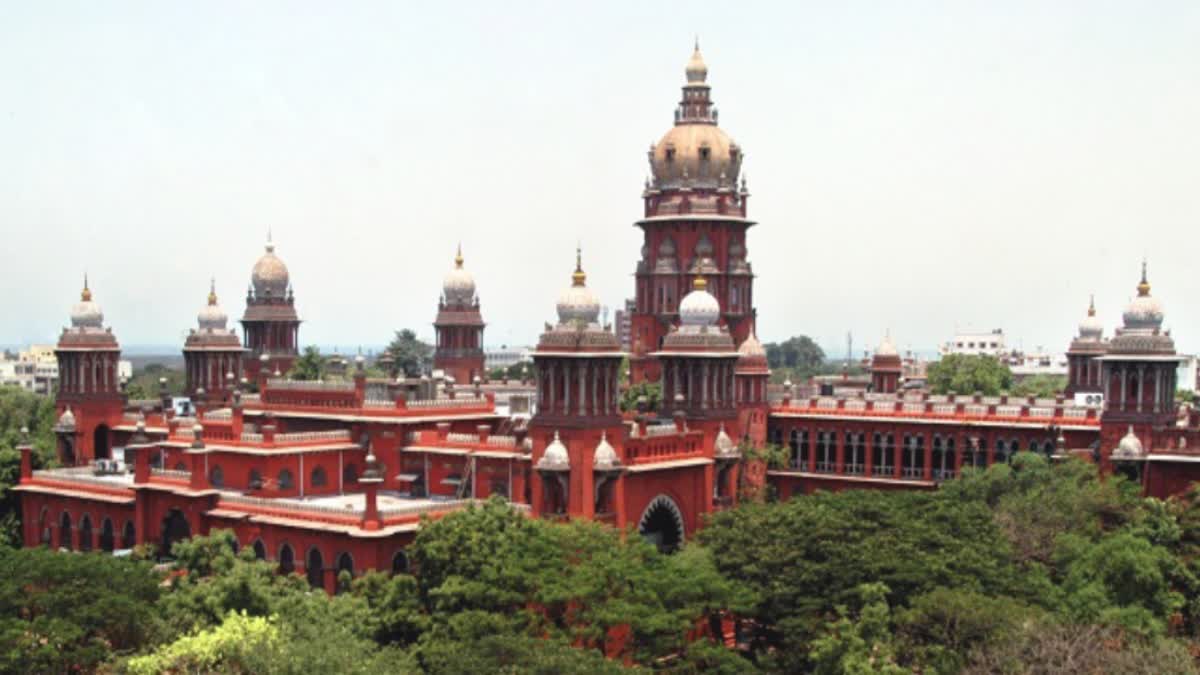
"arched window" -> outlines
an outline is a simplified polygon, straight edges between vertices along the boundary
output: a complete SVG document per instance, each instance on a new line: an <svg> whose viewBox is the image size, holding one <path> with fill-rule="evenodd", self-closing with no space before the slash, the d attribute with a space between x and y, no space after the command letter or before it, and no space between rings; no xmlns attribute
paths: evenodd
<svg viewBox="0 0 1200 675"><path fill-rule="evenodd" d="M294 554L293 550L289 544L282 544L278 557L278 568L280 573L287 574L292 574L295 570Z"/></svg>
<svg viewBox="0 0 1200 675"><path fill-rule="evenodd" d="M59 546L68 550L72 550L73 546L72 539L72 525L71 516L66 512L62 512L60 519L60 525Z"/></svg>
<svg viewBox="0 0 1200 675"><path fill-rule="evenodd" d="M310 482L313 487L324 487L327 483L327 475L325 470L323 467L317 466L311 473L311 478Z"/></svg>
<svg viewBox="0 0 1200 675"><path fill-rule="evenodd" d="M186 463L182 461L177 461L174 467L174 471L180 471L187 472L188 468Z"/></svg>
<svg viewBox="0 0 1200 675"><path fill-rule="evenodd" d="M408 573L409 569L409 561L406 552L402 550L400 550L393 555L392 562L392 574Z"/></svg>
<svg viewBox="0 0 1200 675"><path fill-rule="evenodd" d="M277 481L278 483L278 489L283 490L290 490L293 486L293 475L289 469L284 469L279 472Z"/></svg>
<svg viewBox="0 0 1200 675"><path fill-rule="evenodd" d="M845 437L844 471L849 474L856 475L861 475L864 471L864 464L865 460L864 455L864 434L860 432L846 432Z"/></svg>
<svg viewBox="0 0 1200 675"><path fill-rule="evenodd" d="M892 434L883 434L876 432L872 437L873 469L873 474L886 476L894 474L894 438Z"/></svg>
<svg viewBox="0 0 1200 675"><path fill-rule="evenodd" d="M114 526L112 520L106 517L102 522L100 538L100 550L107 552L111 552L114 550L115 538Z"/></svg>
<svg viewBox="0 0 1200 675"><path fill-rule="evenodd" d="M324 588L324 573L323 556L317 548L313 548L309 550L306 560L306 575L309 585L314 588Z"/></svg>
<svg viewBox="0 0 1200 675"><path fill-rule="evenodd" d="M344 466L342 474L343 476L343 482L347 485L356 484L358 478L357 469L355 464L351 463Z"/></svg>
<svg viewBox="0 0 1200 675"><path fill-rule="evenodd" d="M817 472L831 472L834 470L835 436L835 432L817 431Z"/></svg>
<svg viewBox="0 0 1200 675"><path fill-rule="evenodd" d="M263 485L262 473L256 468L250 470L248 477L248 488L252 490L262 489Z"/></svg>
<svg viewBox="0 0 1200 675"><path fill-rule="evenodd" d="M252 546L256 560L266 560L266 549L261 539L256 539Z"/></svg>
<svg viewBox="0 0 1200 675"><path fill-rule="evenodd" d="M121 545L123 549L132 549L136 544L136 529L133 523L127 520L123 527Z"/></svg>
<svg viewBox="0 0 1200 675"><path fill-rule="evenodd" d="M92 550L92 525L90 516L85 514L80 521L80 539L79 550L85 552Z"/></svg>
<svg viewBox="0 0 1200 675"><path fill-rule="evenodd" d="M338 581L338 586L337 591L340 592L347 590L342 587L342 573L347 572L352 579L354 575L353 557L347 552L343 552L338 556L336 566Z"/></svg>
<svg viewBox="0 0 1200 675"><path fill-rule="evenodd" d="M40 544L47 547L51 546L52 540L51 525L50 523L48 509L43 506L39 518L39 522Z"/></svg>
<svg viewBox="0 0 1200 675"><path fill-rule="evenodd" d="M219 465L216 465L211 468L209 478L211 486L218 488L223 487L224 480L223 477L223 471Z"/></svg>

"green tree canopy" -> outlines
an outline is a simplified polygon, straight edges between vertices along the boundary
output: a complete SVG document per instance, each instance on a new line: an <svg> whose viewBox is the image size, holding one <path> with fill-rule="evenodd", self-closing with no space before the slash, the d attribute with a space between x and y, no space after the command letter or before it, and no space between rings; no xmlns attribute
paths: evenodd
<svg viewBox="0 0 1200 675"><path fill-rule="evenodd" d="M990 397L1012 389L1013 379L1010 369L994 357L987 355L972 355L950 354L929 365L927 371L928 388L936 394L945 394L952 391L961 394L971 394L979 392Z"/></svg>
<svg viewBox="0 0 1200 675"><path fill-rule="evenodd" d="M415 332L409 329L403 329L396 332L394 337L387 347L384 353L392 360L390 376L397 377L401 375L412 377L420 375L425 369L429 362L433 352L432 346L418 339Z"/></svg>
<svg viewBox="0 0 1200 675"><path fill-rule="evenodd" d="M770 368L786 368L791 370L799 377L806 377L817 373L827 357L821 347L808 336L802 335L793 337L780 343L768 343L764 345Z"/></svg>
<svg viewBox="0 0 1200 675"><path fill-rule="evenodd" d="M314 345L305 347L300 357L296 359L286 375L289 379L298 380L321 380L326 372L326 363L318 347Z"/></svg>

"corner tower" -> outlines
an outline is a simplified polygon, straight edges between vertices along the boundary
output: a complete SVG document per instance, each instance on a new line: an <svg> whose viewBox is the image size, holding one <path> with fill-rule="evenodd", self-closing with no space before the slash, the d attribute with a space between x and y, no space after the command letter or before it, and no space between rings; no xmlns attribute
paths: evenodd
<svg viewBox="0 0 1200 675"><path fill-rule="evenodd" d="M483 333L485 325L481 317L479 301L473 276L462 266L464 261L460 245L454 261L455 267L446 275L435 321L436 345L433 361L433 368L442 370L460 383L471 383L476 376L482 377L484 373Z"/></svg>
<svg viewBox="0 0 1200 675"><path fill-rule="evenodd" d="M55 349L59 371L59 389L56 400L58 422L55 427L59 460L66 466L86 464L95 459L111 459L112 429L122 419L123 401L118 372L120 347L110 328L103 326L104 316L100 305L94 301L86 276L79 302L73 306L70 314L71 326L63 329Z"/></svg>
<svg viewBox="0 0 1200 675"><path fill-rule="evenodd" d="M275 247L269 234L265 251L253 268L246 300L246 311L241 321L244 333L244 372L249 379L256 379L261 369L288 371L298 355L298 331L301 322L294 307L294 298L287 267L275 253Z"/></svg>
<svg viewBox="0 0 1200 675"><path fill-rule="evenodd" d="M235 332L227 328L228 316L218 303L214 281L211 285L206 304L199 312L197 318L198 328L191 330L183 347L186 381L185 391L195 402L224 405L229 403L234 389L242 377L243 367L243 348Z"/></svg>
<svg viewBox="0 0 1200 675"><path fill-rule="evenodd" d="M1068 379L1065 394L1072 397L1078 393L1100 393L1102 389L1101 372L1101 363L1095 359L1105 354L1107 346L1103 339L1103 325L1097 317L1093 298L1090 302L1086 317L1079 324L1077 337L1073 339L1066 354L1068 361Z"/></svg>
<svg viewBox="0 0 1200 675"><path fill-rule="evenodd" d="M744 342L753 331L755 315L752 299L753 274L747 258L746 233L754 223L747 219L748 189L740 173L743 155L739 146L718 126L718 114L712 103L707 78L708 71L697 45L686 67L682 98L675 111L674 125L649 151L651 175L643 191L644 215L636 224L643 232L642 256L637 265L635 303L631 324L631 370L633 382L660 380L663 370L653 354L663 347L662 341L678 321L680 300L691 290L693 278L701 276L720 307L718 322L727 327L736 345Z"/></svg>

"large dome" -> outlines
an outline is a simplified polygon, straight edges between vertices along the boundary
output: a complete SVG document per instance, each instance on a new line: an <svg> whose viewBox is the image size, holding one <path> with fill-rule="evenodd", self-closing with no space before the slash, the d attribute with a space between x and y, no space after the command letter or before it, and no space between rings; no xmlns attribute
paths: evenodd
<svg viewBox="0 0 1200 675"><path fill-rule="evenodd" d="M455 258L455 266L445 277L443 283L443 292L444 300L447 305L469 305L473 303L475 295L475 282L472 275L463 268L463 259L460 246Z"/></svg>
<svg viewBox="0 0 1200 675"><path fill-rule="evenodd" d="M102 328L103 313L99 304L94 301L85 275L84 286L81 292L80 301L73 305L70 315L72 326L78 328Z"/></svg>
<svg viewBox="0 0 1200 675"><path fill-rule="evenodd" d="M287 291L289 280L288 268L274 252L275 248L269 237L264 253L256 263L252 271L252 283L256 297L261 298L273 297L280 298L284 297Z"/></svg>
<svg viewBox="0 0 1200 675"><path fill-rule="evenodd" d="M572 285L563 291L560 295L556 306L560 324L588 325L597 323L600 310L600 304L598 299L592 291L586 287L586 275L581 268L581 252L577 249L577 264L576 269L572 275Z"/></svg>
<svg viewBox="0 0 1200 675"><path fill-rule="evenodd" d="M685 326L712 326L716 324L720 314L720 308L717 299L707 291L707 281L702 277L697 277L694 282L692 291L683 298L679 306L679 312L681 323Z"/></svg>

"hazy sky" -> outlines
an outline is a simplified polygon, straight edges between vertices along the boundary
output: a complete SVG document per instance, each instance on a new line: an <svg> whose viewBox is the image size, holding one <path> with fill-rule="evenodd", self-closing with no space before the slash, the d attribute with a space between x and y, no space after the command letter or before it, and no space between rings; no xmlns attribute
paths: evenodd
<svg viewBox="0 0 1200 675"><path fill-rule="evenodd" d="M576 241L582 241L589 283L613 309L632 293L647 146L669 128L694 34L699 35L722 125L745 149L754 226L748 240L761 339L809 333L840 357L849 330L858 353L890 329L900 347L929 350L961 328L1004 327L1014 345L1065 348L1092 292L1109 331L1134 290L1142 255L1182 351L1200 351L1195 234L1200 223L1200 2L1027 2L731 3L727 2L253 3L0 3L0 227L6 251L0 270L0 344L53 340L66 321L84 272L122 344L179 344L204 301L210 275L231 318L241 316L250 270L270 229L292 274L305 342L352 347L384 342L395 328L412 327L429 337L441 283L459 240L480 290L489 343L531 343L553 312L558 291L569 283Z"/></svg>

